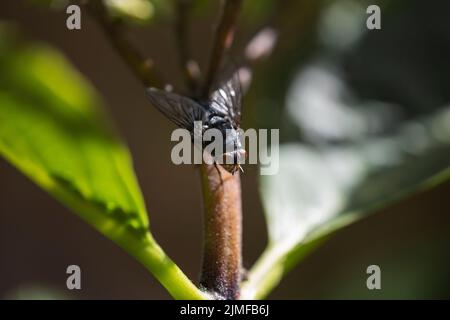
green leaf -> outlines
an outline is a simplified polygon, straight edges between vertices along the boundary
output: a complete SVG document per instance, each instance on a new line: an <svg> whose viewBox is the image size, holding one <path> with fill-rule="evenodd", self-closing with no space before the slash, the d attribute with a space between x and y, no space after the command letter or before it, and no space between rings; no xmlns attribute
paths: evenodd
<svg viewBox="0 0 450 320"><path fill-rule="evenodd" d="M49 190L60 189L70 190L73 195L90 202L112 217L123 222L134 233L141 236L146 234L148 227L147 216L142 198L134 176L128 152L111 129L96 97L89 86L82 80L79 74L71 70L63 58L53 50L43 47L34 46L25 48L6 57L2 56L2 66L0 100L0 148L2 153L17 166Z"/></svg>
<svg viewBox="0 0 450 320"><path fill-rule="evenodd" d="M115 241L127 251L138 259L166 288L174 297L194 299L205 297L164 253L150 234L147 214L141 193L133 171L131 159L127 149L114 131L103 109L99 98L88 83L68 63L57 51L41 45L23 46L19 47L8 44L7 38L0 33L0 134L0 154L36 183L74 211L103 234Z"/></svg>
<svg viewBox="0 0 450 320"><path fill-rule="evenodd" d="M280 148L279 173L271 176L261 176L261 191L269 234L269 246L249 274L249 282L243 284L242 294L243 298L263 298L297 262L334 232L362 218L370 213L418 190L424 189L450 178L450 107L444 107L432 113L397 122L395 128L379 134L364 131L374 119L385 125L384 119L392 119L392 114L384 112L391 109L380 103L374 109L371 102L361 102L357 108L351 108L348 102L338 97L344 96L334 93L341 91L346 92L345 86L330 74L314 69L305 72L294 84L288 99L288 109L291 117L301 123L304 136L309 137L309 141L284 144ZM324 137L328 135L336 139L341 139L340 143L328 143ZM372 110L366 114L360 110Z"/></svg>

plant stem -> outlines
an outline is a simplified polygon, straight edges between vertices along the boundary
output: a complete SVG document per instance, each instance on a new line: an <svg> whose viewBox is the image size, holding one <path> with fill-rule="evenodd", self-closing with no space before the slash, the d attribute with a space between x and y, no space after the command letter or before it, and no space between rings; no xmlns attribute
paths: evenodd
<svg viewBox="0 0 450 320"><path fill-rule="evenodd" d="M116 239L116 242L124 248L128 252L134 256L144 267L152 273L155 277L165 288L173 298L181 300L199 300L210 299L209 295L199 290L187 277L180 269L164 252L156 242L152 239L146 244L141 241L137 242L132 240L130 236L123 239Z"/></svg>
<svg viewBox="0 0 450 320"><path fill-rule="evenodd" d="M209 64L200 97L204 98L208 98L210 93L214 86L217 74L221 66L224 54L230 48L233 41L236 22L242 4L242 0L225 0L222 6L222 11L219 24L216 31L213 47L211 52Z"/></svg>
<svg viewBox="0 0 450 320"><path fill-rule="evenodd" d="M325 237L322 237L311 242L304 243L295 250L293 250L288 246L283 246L282 244L270 245L266 248L248 274L248 279L242 286L242 293L241 298L250 300L259 299L263 299L276 287L283 277L295 264L295 263L303 258L311 252L324 241Z"/></svg>
<svg viewBox="0 0 450 320"><path fill-rule="evenodd" d="M242 255L241 251L242 243L242 212L240 178L239 173L232 175L219 165L215 166L202 163L200 171L202 184L204 208L204 242L202 271L200 284L207 291L216 295L216 298L233 300L239 298L239 290L241 279ZM223 57L232 44L236 20L243 0L225 0L223 3L221 17L216 32L207 73L203 85L200 89L200 98L207 100L214 85L215 80L221 66Z"/></svg>
<svg viewBox="0 0 450 320"><path fill-rule="evenodd" d="M153 61L149 58L144 58L124 36L121 27L121 21L117 19L113 20L109 15L102 1L96 0L87 2L87 7L98 22L108 39L122 58L141 82L143 83L145 87L161 87L164 83L161 79L161 77L157 75L153 67Z"/></svg>
<svg viewBox="0 0 450 320"><path fill-rule="evenodd" d="M200 170L204 201L204 244L203 263L201 279L201 286L211 293L215 294L218 299L226 299L233 300L239 298L239 287L241 279L241 227L242 223L241 218L241 194L239 173L232 175L221 167L217 167L221 174L219 175L216 168L212 165L202 164Z"/></svg>
<svg viewBox="0 0 450 320"><path fill-rule="evenodd" d="M274 247L268 247L266 249L252 268L248 275L248 279L242 286L242 292L241 299L262 299L278 284L285 272L283 262L285 252Z"/></svg>
<svg viewBox="0 0 450 320"><path fill-rule="evenodd" d="M188 35L189 27L188 20L192 2L192 0L176 0L175 16L176 14L174 28L179 59L181 69L184 79L189 91L194 94L197 89L199 76L198 64L190 59L190 51L188 48Z"/></svg>

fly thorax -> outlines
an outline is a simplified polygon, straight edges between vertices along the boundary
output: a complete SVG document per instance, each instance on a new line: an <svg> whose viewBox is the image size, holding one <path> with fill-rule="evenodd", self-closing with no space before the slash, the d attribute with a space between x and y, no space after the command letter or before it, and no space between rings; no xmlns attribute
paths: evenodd
<svg viewBox="0 0 450 320"><path fill-rule="evenodd" d="M239 137L237 131L233 128L229 129L225 129L224 149L224 153L225 151L226 153L235 151L241 147Z"/></svg>

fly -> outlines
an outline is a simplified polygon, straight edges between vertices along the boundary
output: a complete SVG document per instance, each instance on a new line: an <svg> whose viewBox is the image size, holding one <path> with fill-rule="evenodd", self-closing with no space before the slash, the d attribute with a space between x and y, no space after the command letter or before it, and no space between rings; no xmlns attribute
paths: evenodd
<svg viewBox="0 0 450 320"><path fill-rule="evenodd" d="M224 152L221 154L211 154L215 159L221 158L222 166L229 172L233 174L237 171L242 169L240 165L245 157L246 152L241 143L238 131L240 127L242 99L241 88L237 71L230 79L213 92L209 100L204 102L196 100L170 92L165 91L152 87L147 89L147 96L153 105L170 120L178 126L190 131L192 139L194 136L194 121L202 121L202 133L209 129L218 129L221 133L223 138L223 148ZM203 142L203 148L210 142Z"/></svg>

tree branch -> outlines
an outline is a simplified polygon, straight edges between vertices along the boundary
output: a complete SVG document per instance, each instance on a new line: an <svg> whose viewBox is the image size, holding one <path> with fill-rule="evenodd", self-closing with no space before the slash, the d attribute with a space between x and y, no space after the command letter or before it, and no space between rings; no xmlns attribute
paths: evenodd
<svg viewBox="0 0 450 320"><path fill-rule="evenodd" d="M90 1L86 4L91 13L99 23L108 39L115 48L119 54L142 83L146 87L162 87L164 83L158 75L156 75L153 65L153 61L149 58L145 59L132 45L124 36L121 27L121 21L117 19L113 20L109 15L102 1L94 0L96 1Z"/></svg>

